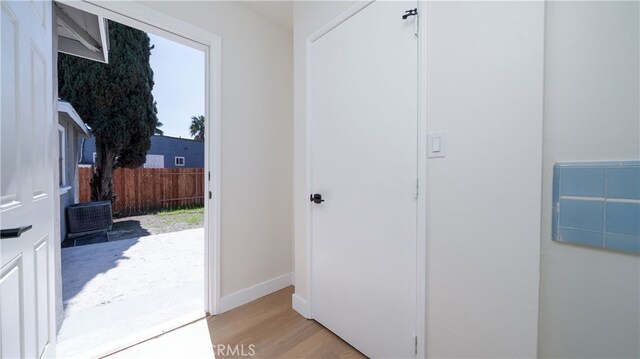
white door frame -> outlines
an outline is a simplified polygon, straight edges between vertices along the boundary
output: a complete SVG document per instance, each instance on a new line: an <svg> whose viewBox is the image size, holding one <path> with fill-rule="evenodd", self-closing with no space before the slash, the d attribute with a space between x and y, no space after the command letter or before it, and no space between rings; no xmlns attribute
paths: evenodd
<svg viewBox="0 0 640 359"><path fill-rule="evenodd" d="M427 157L426 81L426 73L424 69L426 56L425 51L424 36L423 15L426 6L422 0L417 0L418 12L418 67L417 71L418 81L418 147L418 161L417 165L418 175L417 236L416 265L417 292L416 299L416 315L417 357L422 358L426 357L426 252L427 230L426 216L427 206L426 189ZM309 104L310 45L341 24L376 1L377 0L367 0L358 2L306 38L306 60L305 79L306 95L305 102ZM310 201L306 201L305 211L306 221L306 278L307 286L306 295L308 316L313 318L312 292L312 206ZM310 122L309 108L307 105L305 111L306 135L305 147L306 167L306 195L312 194L312 136Z"/></svg>
<svg viewBox="0 0 640 359"><path fill-rule="evenodd" d="M60 2L87 12L92 13L140 30L152 33L205 52L205 126L207 130L205 134L205 174L210 174L209 180L205 182L205 257L205 297L204 309L210 314L219 314L220 305L220 222L221 162L220 157L221 149L221 37L171 17L142 5L129 1L104 2L96 0L57 0Z"/></svg>

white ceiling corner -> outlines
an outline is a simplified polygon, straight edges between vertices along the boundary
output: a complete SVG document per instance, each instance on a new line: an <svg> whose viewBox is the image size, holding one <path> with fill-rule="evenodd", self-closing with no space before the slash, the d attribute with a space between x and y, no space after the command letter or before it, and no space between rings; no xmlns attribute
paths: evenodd
<svg viewBox="0 0 640 359"><path fill-rule="evenodd" d="M264 0L262 1L237 1L240 3L268 19L284 27L289 30L293 30L293 1L290 0L286 1L278 1Z"/></svg>

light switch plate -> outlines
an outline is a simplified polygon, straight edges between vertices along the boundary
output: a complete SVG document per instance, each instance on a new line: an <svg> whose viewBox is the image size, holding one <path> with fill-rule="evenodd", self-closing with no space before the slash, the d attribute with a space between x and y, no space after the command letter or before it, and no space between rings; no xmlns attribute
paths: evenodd
<svg viewBox="0 0 640 359"><path fill-rule="evenodd" d="M445 132L441 131L434 132L429 132L428 135L427 148L427 152L428 158L441 158L445 157L446 153L446 136Z"/></svg>

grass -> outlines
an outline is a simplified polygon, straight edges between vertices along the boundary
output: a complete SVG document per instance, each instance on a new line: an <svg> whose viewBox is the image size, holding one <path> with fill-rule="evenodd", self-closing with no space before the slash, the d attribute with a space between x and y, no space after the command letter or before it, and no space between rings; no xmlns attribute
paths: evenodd
<svg viewBox="0 0 640 359"><path fill-rule="evenodd" d="M163 233L174 232L196 228L202 228L204 225L204 207L195 207L191 206L169 210L164 210L154 213L142 215L125 217L114 219L114 221L110 235L110 240L125 239L139 237Z"/></svg>
<svg viewBox="0 0 640 359"><path fill-rule="evenodd" d="M168 210L164 210L157 213L156 215L168 224L185 223L191 225L204 225L204 208L202 207L200 208L191 208Z"/></svg>

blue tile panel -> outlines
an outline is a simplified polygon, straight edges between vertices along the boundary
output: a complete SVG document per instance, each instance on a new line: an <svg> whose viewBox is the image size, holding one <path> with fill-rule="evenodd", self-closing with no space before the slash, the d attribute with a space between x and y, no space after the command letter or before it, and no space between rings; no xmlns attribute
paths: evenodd
<svg viewBox="0 0 640 359"><path fill-rule="evenodd" d="M572 200L560 199L560 227L599 231L601 232L603 227L604 201Z"/></svg>
<svg viewBox="0 0 640 359"><path fill-rule="evenodd" d="M640 199L640 167L628 167L626 168L613 168L608 170L607 185L607 197L611 198L628 199Z"/></svg>
<svg viewBox="0 0 640 359"><path fill-rule="evenodd" d="M589 231L565 228L561 228L560 231L561 237L563 242L568 242L590 246L603 246L603 240L604 240L602 232Z"/></svg>
<svg viewBox="0 0 640 359"><path fill-rule="evenodd" d="M615 233L633 235L640 235L640 203L624 203L608 202L607 204L606 231L610 233Z"/></svg>
<svg viewBox="0 0 640 359"><path fill-rule="evenodd" d="M605 248L621 251L629 252L633 253L640 254L640 236L632 236L622 235L607 233L605 240Z"/></svg>
<svg viewBox="0 0 640 359"><path fill-rule="evenodd" d="M604 197L605 193L605 168L561 168L560 196L576 196L599 197Z"/></svg>
<svg viewBox="0 0 640 359"><path fill-rule="evenodd" d="M553 181L552 240L631 253L640 254L640 161L608 161L606 162L587 162L559 163L554 166Z"/></svg>

